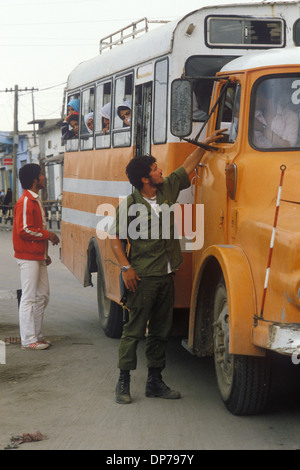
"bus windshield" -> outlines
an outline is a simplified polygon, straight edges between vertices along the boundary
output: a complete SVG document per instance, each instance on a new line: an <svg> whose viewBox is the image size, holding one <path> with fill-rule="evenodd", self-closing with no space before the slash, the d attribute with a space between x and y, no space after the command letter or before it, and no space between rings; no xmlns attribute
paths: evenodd
<svg viewBox="0 0 300 470"><path fill-rule="evenodd" d="M299 126L300 106L300 75L296 76L280 75L260 80L255 86L252 93L252 104L250 114L250 142L253 147L262 150L278 150L282 149L293 150L299 150L300 146L300 130Z"/></svg>

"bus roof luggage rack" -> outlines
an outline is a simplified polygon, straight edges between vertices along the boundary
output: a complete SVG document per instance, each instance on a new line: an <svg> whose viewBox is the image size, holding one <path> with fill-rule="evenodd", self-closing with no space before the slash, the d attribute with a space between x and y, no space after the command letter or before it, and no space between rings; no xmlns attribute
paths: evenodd
<svg viewBox="0 0 300 470"><path fill-rule="evenodd" d="M130 39L134 39L140 34L148 32L150 23L168 23L168 21L161 20L149 21L146 17L134 22L129 25L105 37L100 40L99 48L99 52L101 55L103 51L107 49L111 49L115 46L122 45L125 41Z"/></svg>

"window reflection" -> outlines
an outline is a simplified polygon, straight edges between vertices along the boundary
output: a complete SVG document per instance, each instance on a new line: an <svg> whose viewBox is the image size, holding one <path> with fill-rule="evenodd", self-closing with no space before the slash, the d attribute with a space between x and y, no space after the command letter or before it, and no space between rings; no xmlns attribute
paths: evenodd
<svg viewBox="0 0 300 470"><path fill-rule="evenodd" d="M219 105L217 123L217 129L228 129L225 133L225 138L227 142L232 143L236 140L238 133L239 122L240 102L240 85L235 83L228 85L226 92L223 97Z"/></svg>
<svg viewBox="0 0 300 470"><path fill-rule="evenodd" d="M255 90L254 97L254 104L251 115L251 138L254 146L262 149L287 148L300 147L299 124L300 94L300 76L298 77L279 77L266 79L260 82Z"/></svg>

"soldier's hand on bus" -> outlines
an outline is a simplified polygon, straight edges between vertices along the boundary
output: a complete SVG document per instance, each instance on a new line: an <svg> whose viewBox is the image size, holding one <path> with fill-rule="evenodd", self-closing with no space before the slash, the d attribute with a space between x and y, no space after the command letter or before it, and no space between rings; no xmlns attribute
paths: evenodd
<svg viewBox="0 0 300 470"><path fill-rule="evenodd" d="M127 270L127 271L122 273L123 280L126 288L131 292L135 292L137 289L138 285L138 281L140 281L140 279L139 277L133 268L132 267Z"/></svg>
<svg viewBox="0 0 300 470"><path fill-rule="evenodd" d="M185 169L187 174L190 175L194 170L199 163L206 150L200 147L198 147L188 156L183 164L183 166ZM223 133L228 129L220 129L216 130L202 142L207 145L214 142L223 137Z"/></svg>
<svg viewBox="0 0 300 470"><path fill-rule="evenodd" d="M53 245L57 245L60 241L58 236L53 232L49 232L49 239L52 243Z"/></svg>
<svg viewBox="0 0 300 470"><path fill-rule="evenodd" d="M203 143L208 145L211 143L215 142L219 139L223 137L224 132L225 132L229 129L225 128L222 128L224 129L220 129L216 130L211 134L207 137L206 138L203 142Z"/></svg>

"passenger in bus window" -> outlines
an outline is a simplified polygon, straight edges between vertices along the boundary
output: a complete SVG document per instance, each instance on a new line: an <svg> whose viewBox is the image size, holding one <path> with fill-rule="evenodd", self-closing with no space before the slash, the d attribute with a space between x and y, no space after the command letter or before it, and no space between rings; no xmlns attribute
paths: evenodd
<svg viewBox="0 0 300 470"><path fill-rule="evenodd" d="M124 127L130 127L131 125L131 102L129 101L125 101L118 106L117 113L120 118L123 122Z"/></svg>
<svg viewBox="0 0 300 470"><path fill-rule="evenodd" d="M262 111L258 109L258 110L255 111L254 122L254 130L253 141L256 146L262 148L270 148L271 144L267 137L264 135L264 131L267 127L267 123L263 115Z"/></svg>
<svg viewBox="0 0 300 470"><path fill-rule="evenodd" d="M70 117L75 114L79 115L80 104L80 100L78 98L74 98L69 101L67 105L67 115L64 120L62 126L61 130L62 132L62 139L65 140L73 139L78 137L78 124L77 127L77 136L74 129L75 128L70 129Z"/></svg>
<svg viewBox="0 0 300 470"><path fill-rule="evenodd" d="M73 129L75 134L75 138L78 138L79 128L79 115L78 113L74 113L70 116L69 121L70 125Z"/></svg>
<svg viewBox="0 0 300 470"><path fill-rule="evenodd" d="M110 128L111 109L111 103L106 103L101 109L99 113L102 117L102 130L103 134L105 134L109 132Z"/></svg>
<svg viewBox="0 0 300 470"><path fill-rule="evenodd" d="M62 139L64 140L68 140L78 138L79 126L79 113L77 112L73 112L73 114L69 114L65 119L62 125L61 132L62 130Z"/></svg>
<svg viewBox="0 0 300 470"><path fill-rule="evenodd" d="M212 90L212 85L210 81L204 80L197 80L193 85L193 121L200 122L205 121L208 117L208 113L210 102L210 98Z"/></svg>
<svg viewBox="0 0 300 470"><path fill-rule="evenodd" d="M193 93L193 107L192 111L193 121L199 122L203 122L204 121L208 118L208 114L199 107L198 101L194 92Z"/></svg>
<svg viewBox="0 0 300 470"><path fill-rule="evenodd" d="M80 103L79 99L73 99L69 101L67 105L67 115L69 115L75 112L79 113L80 105Z"/></svg>
<svg viewBox="0 0 300 470"><path fill-rule="evenodd" d="M91 135L93 132L94 125L93 112L91 112L87 114L84 117L85 127L86 125L87 130Z"/></svg>
<svg viewBox="0 0 300 470"><path fill-rule="evenodd" d="M256 106L254 118L254 144L259 147L264 148L278 148L293 147L297 144L298 136L299 120L297 114L290 108L291 102L291 93L287 90L287 85L283 80L280 87L278 82L275 87L270 84L264 83L259 86L256 98ZM268 80L265 82L272 82L272 80Z"/></svg>

